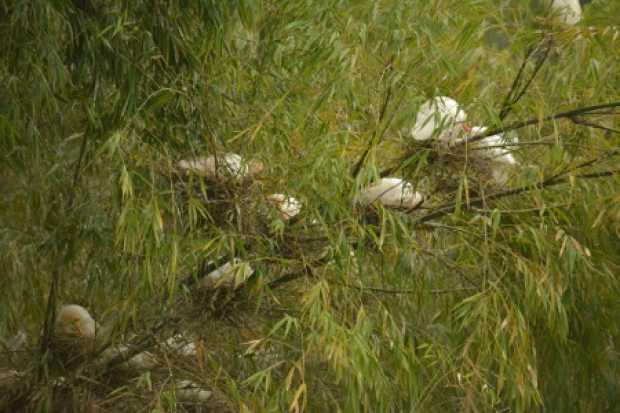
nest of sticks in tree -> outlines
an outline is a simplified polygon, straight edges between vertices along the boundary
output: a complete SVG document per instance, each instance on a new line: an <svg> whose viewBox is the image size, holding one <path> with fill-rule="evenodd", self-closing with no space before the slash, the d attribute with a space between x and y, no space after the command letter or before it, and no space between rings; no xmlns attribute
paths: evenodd
<svg viewBox="0 0 620 413"><path fill-rule="evenodd" d="M177 174L174 184L175 193L178 197L178 218L187 226L195 225L196 227L213 226L220 228L234 228L237 232L247 234L260 234L265 232L266 228L265 206L266 202L262 194L260 182L250 177L239 179L216 179L188 174Z"/></svg>

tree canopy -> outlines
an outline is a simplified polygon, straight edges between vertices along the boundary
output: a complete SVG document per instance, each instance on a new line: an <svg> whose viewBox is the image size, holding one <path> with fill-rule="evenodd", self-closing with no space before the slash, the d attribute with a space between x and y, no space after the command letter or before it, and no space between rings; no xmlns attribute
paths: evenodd
<svg viewBox="0 0 620 413"><path fill-rule="evenodd" d="M0 3L0 143L1 147L0 276L0 408L9 411L384 411L388 412L503 411L614 411L620 403L620 179L618 139L620 135L620 1L590 1L577 25L566 25L546 2L477 0L381 1L314 0L160 1L62 0L29 2L10 0ZM466 110L470 124L484 127L454 147L413 140L410 132L422 103L437 96L451 96ZM79 304L89 311L102 333L95 350L70 364L53 344L54 324L60 305ZM179 169L179 161L230 153L262 163L262 173L242 179L208 178ZM409 209L359 204L360 192L383 176L404 178L425 200ZM514 140L503 144L519 162L502 184L491 183L489 166L476 163L476 144L500 133ZM249 264L254 272L223 288L199 289L202 279L224 262ZM132 355L151 354L156 361L151 369L120 368L123 358L100 356L122 344ZM294 197L301 207L298 216L282 215L268 194ZM180 380L190 380L211 393L205 400L184 402ZM194 344L192 355L169 351L161 344L181 334Z"/></svg>

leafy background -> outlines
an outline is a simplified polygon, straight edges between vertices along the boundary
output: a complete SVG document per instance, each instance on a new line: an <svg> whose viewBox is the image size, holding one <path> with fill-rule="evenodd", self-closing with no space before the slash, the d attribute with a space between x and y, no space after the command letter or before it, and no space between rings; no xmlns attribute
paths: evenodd
<svg viewBox="0 0 620 413"><path fill-rule="evenodd" d="M467 203L477 195L492 192L477 183L466 166L458 166L452 195L453 211L426 222L418 214L380 209L370 214L353 204L359 188L400 162L396 175L422 183L437 170L430 149L417 147L405 134L421 102L435 95L450 95L462 103L474 123L493 127L595 104L617 101L620 88L620 2L594 0L585 10L584 20L575 27L561 27L541 4L516 1L467 0L399 1L133 1L56 1L42 2L5 1L0 7L0 85L0 184L4 192L0 205L0 336L4 341L22 329L29 339L21 351L3 352L2 365L27 373L25 389L6 400L4 409L105 411L613 411L620 402L618 345L620 321L619 178L580 179L578 174L611 170L617 163L618 109L594 118L611 132L559 118L516 130L521 140L515 155L524 166L510 182L510 187L527 186L528 190L477 205ZM52 309L63 303L84 304L98 321L111 327L113 342L134 342L141 337L165 338L178 331L194 334L201 350L194 360L166 358L163 367L154 371L111 373L87 368L57 369L41 338ZM229 150L264 162L268 170L259 181L229 190L225 211L202 203L200 185L186 193L175 183L174 166L179 159ZM257 269L257 277L230 298L205 297L179 285L182 278L194 275L203 261L222 255L244 259ZM545 36L552 39L548 58L506 121L499 118L500 109L527 52ZM169 385L173 378L189 378L214 392L214 399L203 407L177 403ZM301 218L289 225L278 220L261 194L288 192L303 202ZM566 180L560 186L535 186L558 173ZM356 177L349 172L365 151L369 153Z"/></svg>

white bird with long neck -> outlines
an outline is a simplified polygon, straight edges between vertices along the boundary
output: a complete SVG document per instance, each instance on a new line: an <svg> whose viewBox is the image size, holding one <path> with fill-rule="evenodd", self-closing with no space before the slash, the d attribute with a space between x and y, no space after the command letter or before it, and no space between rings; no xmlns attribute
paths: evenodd
<svg viewBox="0 0 620 413"><path fill-rule="evenodd" d="M438 96L423 103L418 110L414 127L410 129L410 134L415 140L424 141L434 138L438 140L442 143L447 144L457 139L464 133L469 130L466 123L467 118L467 114L454 99L444 96Z"/></svg>
<svg viewBox="0 0 620 413"><path fill-rule="evenodd" d="M561 21L565 24L570 25L574 25L578 23L581 19L582 15L582 9L579 0L550 0L551 4L551 8L556 14Z"/></svg>
<svg viewBox="0 0 620 413"><path fill-rule="evenodd" d="M212 155L205 157L199 157L187 160L181 160L176 164L180 170L186 173L190 172L194 174L211 178L216 178L220 176L236 178L243 178L259 174L264 168L263 164L259 161L253 160L246 160L236 153L226 153L219 155Z"/></svg>
<svg viewBox="0 0 620 413"><path fill-rule="evenodd" d="M382 178L369 187L363 189L359 196L359 201L364 205L369 205L377 202L382 205L387 207L404 208L410 209L420 205L423 201L423 195L413 190L412 184L399 178Z"/></svg>

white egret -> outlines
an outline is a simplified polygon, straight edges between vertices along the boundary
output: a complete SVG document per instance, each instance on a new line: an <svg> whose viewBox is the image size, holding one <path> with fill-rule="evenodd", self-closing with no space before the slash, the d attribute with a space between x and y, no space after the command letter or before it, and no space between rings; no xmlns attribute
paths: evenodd
<svg viewBox="0 0 620 413"><path fill-rule="evenodd" d="M386 207L413 208L421 204L423 200L423 196L414 190L412 184L399 178L382 178L371 186L363 189L359 195L359 199L362 204L367 205L377 202Z"/></svg>
<svg viewBox="0 0 620 413"><path fill-rule="evenodd" d="M581 19L582 15L582 9L579 0L550 0L552 9L563 23L569 25L574 25L578 23Z"/></svg>
<svg viewBox="0 0 620 413"><path fill-rule="evenodd" d="M176 400L182 402L204 402L211 398L212 392L204 389L197 384L189 380L181 380L175 384L175 392Z"/></svg>
<svg viewBox="0 0 620 413"><path fill-rule="evenodd" d="M54 327L54 333L57 337L72 339L94 339L96 334L96 325L95 321L84 307L77 305L64 305L58 312Z"/></svg>
<svg viewBox="0 0 620 413"><path fill-rule="evenodd" d="M296 198L277 193L268 196L267 198L275 207L278 211L278 213L283 220L286 221L295 216L298 215L301 210L302 205Z"/></svg>
<svg viewBox="0 0 620 413"><path fill-rule="evenodd" d="M508 181L512 169L519 164L512 153L503 145L513 142L518 142L517 136L509 140L502 134L496 134L472 143L473 148L480 148L469 153L474 157L479 157L491 161L490 167L492 180L498 185L504 185ZM475 126L471 128L470 136L474 136L485 132L488 128L479 126Z"/></svg>
<svg viewBox="0 0 620 413"><path fill-rule="evenodd" d="M410 135L417 140L423 141L435 138L444 143L448 143L455 140L468 129L465 123L467 119L467 114L454 99L444 96L439 96L422 103L416 116L415 126L410 130Z"/></svg>
<svg viewBox="0 0 620 413"><path fill-rule="evenodd" d="M263 170L264 166L260 161L252 160L246 160L236 153L228 153L219 155L213 155L186 160L180 160L177 164L178 168L184 172L189 172L206 177L213 178L220 176L238 178L243 178L259 174Z"/></svg>
<svg viewBox="0 0 620 413"><path fill-rule="evenodd" d="M481 149L471 152L475 155L479 153L483 157L507 164L514 165L518 164L518 162L513 155L504 145L511 143L518 143L518 139L516 136L509 140L510 139L505 138L503 134L496 134L482 139L473 143L472 146ZM489 128L479 126L475 126L471 128L470 137L484 133Z"/></svg>
<svg viewBox="0 0 620 413"><path fill-rule="evenodd" d="M163 343L163 346L170 349L179 355L188 357L197 355L197 349L195 343L193 342L182 334L178 334L171 337Z"/></svg>
<svg viewBox="0 0 620 413"><path fill-rule="evenodd" d="M221 287L236 288L249 278L254 273L254 269L247 263L235 258L206 275L199 283L200 287L207 289L215 289Z"/></svg>
<svg viewBox="0 0 620 413"><path fill-rule="evenodd" d="M154 355L146 351L136 354L129 358L126 357L130 349L127 345L118 345L106 349L101 355L99 359L99 363L105 365L115 358L120 356L127 358L122 364L121 362L122 367L138 370L148 370L157 366L157 361Z"/></svg>

